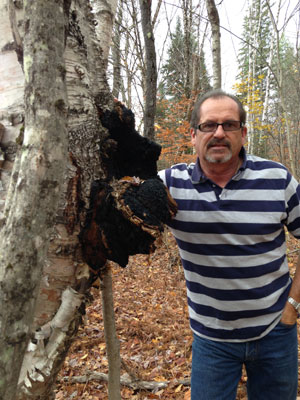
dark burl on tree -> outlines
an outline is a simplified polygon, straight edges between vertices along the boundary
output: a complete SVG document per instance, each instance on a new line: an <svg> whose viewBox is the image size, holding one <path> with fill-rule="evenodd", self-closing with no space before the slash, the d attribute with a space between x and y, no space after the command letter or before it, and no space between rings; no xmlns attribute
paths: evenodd
<svg viewBox="0 0 300 400"><path fill-rule="evenodd" d="M85 262L96 272L103 267L107 259L114 261L124 268L128 264L128 256L140 253L148 254L155 250L154 242L161 234L166 223L176 214L177 206L162 182L157 176L157 162L162 148L156 143L139 135L135 128L134 113L117 102L113 111L99 111L101 122L109 130L109 135L101 146L101 155L103 166L107 176L105 180L93 182L90 198L90 206L87 216L85 225L80 235Z"/></svg>
<svg viewBox="0 0 300 400"><path fill-rule="evenodd" d="M161 151L161 146L155 142L148 139L140 135L135 129L135 120L133 112L117 102L113 111L106 110L105 112L99 112L102 125L108 129L109 133L109 137L102 143L101 150L101 156L108 180L113 178L120 179L125 176L135 176L144 179L156 177L157 173L157 164Z"/></svg>

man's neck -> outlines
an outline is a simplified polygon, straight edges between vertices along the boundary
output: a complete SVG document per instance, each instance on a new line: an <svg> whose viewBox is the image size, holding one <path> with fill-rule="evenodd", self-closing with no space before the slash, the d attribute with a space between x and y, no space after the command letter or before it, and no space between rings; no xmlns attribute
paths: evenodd
<svg viewBox="0 0 300 400"><path fill-rule="evenodd" d="M221 187L225 187L226 185L237 172L242 164L242 160L243 159L239 158L235 160L230 160L229 162L223 163L218 163L200 162L202 170L206 177L214 182Z"/></svg>

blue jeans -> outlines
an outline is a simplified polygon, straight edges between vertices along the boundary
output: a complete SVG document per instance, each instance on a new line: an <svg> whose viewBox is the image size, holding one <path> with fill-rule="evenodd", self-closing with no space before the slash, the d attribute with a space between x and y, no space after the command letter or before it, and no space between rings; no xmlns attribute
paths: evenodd
<svg viewBox="0 0 300 400"><path fill-rule="evenodd" d="M191 400L235 400L239 381L242 373L242 368L244 364L247 372L247 384L248 400L295 400L297 396L298 370L297 324L290 326L279 323L271 332L261 339L242 343L222 342L213 341L194 335L192 358L191 393Z"/></svg>

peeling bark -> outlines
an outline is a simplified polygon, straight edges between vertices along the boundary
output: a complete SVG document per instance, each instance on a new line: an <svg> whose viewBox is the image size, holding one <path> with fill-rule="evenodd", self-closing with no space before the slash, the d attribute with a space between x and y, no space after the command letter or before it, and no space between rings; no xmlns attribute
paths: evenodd
<svg viewBox="0 0 300 400"><path fill-rule="evenodd" d="M45 393L45 381L50 380L52 384L57 374L53 374L53 370L60 370L60 364L57 363L57 354L66 356L66 339L70 340L74 331L72 324L75 314L81 305L84 297L71 288L66 288L62 294L61 299L61 305L53 319L38 329L35 333L28 347L26 355L24 359L19 380L23 382L22 389L17 396L18 400L25 399L29 397L33 387L35 397L47 399L50 392L50 390ZM47 385L50 389L52 385Z"/></svg>
<svg viewBox="0 0 300 400"><path fill-rule="evenodd" d="M85 212L89 205L89 199L91 182L103 176L100 163L100 142L105 133L99 121L94 99L97 93L103 103L103 107L107 106L111 98L103 69L103 65L93 30L94 26L90 8L87 2L83 0L74 0L71 5L69 16L69 28L65 54L65 71L67 86L69 107L68 112L68 125L69 153L63 188L56 217L56 225L51 238L48 254L43 273L35 316L34 326L37 332L44 327L52 324L60 306L62 293L69 287L81 298L81 307L72 311L67 318L71 318L68 332L59 334L57 339L57 331L48 338L39 336L40 347L44 346L47 350L43 355L43 360L39 359L39 347L34 348L29 347L26 356L26 363L19 380L19 390L18 399L47 399L52 392L56 377L72 342L73 336L77 331L86 299L83 295L87 293L91 285L90 272L82 260L78 236L80 229L80 225L85 218ZM29 380L24 379L25 375L29 375Z"/></svg>
<svg viewBox="0 0 300 400"><path fill-rule="evenodd" d="M81 320L82 309L86 300L84 295L91 285L90 272L82 260L78 236L81 221L85 220L85 212L89 205L89 194L92 181L103 177L100 162L100 140L106 134L99 121L95 100L105 109L112 103L112 97L109 91L102 57L98 47L93 18L89 4L84 0L73 0L69 14L68 35L67 43L63 55L63 63L56 65L54 56L48 63L50 67L54 63L59 78L44 82L47 87L47 100L53 100L58 115L68 122L68 154L64 152L63 161L67 168L58 167L55 173L61 182L59 191L54 189L57 199L51 203L50 179L42 188L43 200L36 205L34 197L24 203L25 209L34 214L32 218L23 219L18 222L23 225L28 220L26 227L30 234L35 217L40 225L41 234L36 238L34 245L42 247L50 241L49 248L30 256L30 266L19 256L20 266L23 270L20 279L29 277L29 267L38 264L34 271L35 284L27 287L33 298L39 292L37 305L33 314L33 301L26 310L20 311L20 318L23 313L31 321L34 313L34 322L32 331L37 330L32 337L33 342L28 347L18 386L18 399L48 399L53 397L53 385ZM22 70L17 58L13 35L9 21L9 10L6 0L0 0L0 82L0 161L2 168L0 179L0 224L2 228L2 239L11 241L11 254L21 249L27 252L28 243L26 234L22 235L22 231L8 233L10 228L8 224L14 213L22 208L22 201L19 192L26 189L26 182L33 184L33 173L24 163L28 150L37 150L39 156L48 139L55 140L55 151L59 151L60 145L59 124L55 125L55 132L48 135L42 136L40 131L28 130L30 126L27 117L24 125L23 97L24 93L24 79ZM80 299L81 307L70 310L66 322L67 331L56 327L57 313L62 303L62 295L68 287ZM29 166L33 168L38 166L38 177L42 180L43 174L50 173L58 164L52 157L51 162L46 158L52 153L48 151L44 158L37 158L37 162ZM17 22L22 43L23 26L31 26L27 23L23 24L23 9L10 8L10 14ZM61 96L56 99L56 81L66 83L63 93L68 95L68 108L64 107L67 101ZM26 57L24 63L27 80L30 84L30 66L35 67L35 63ZM13 368L7 364L7 369L14 373L15 381L11 388L11 392L15 389L18 376L17 364ZM41 210L48 224L56 223L55 227L47 229L41 218L36 218ZM61 6L49 4L49 8L65 10L71 1L61 2ZM16 281L15 293L22 292L23 282ZM41 117L46 118L51 106L46 104ZM50 327L51 334L48 338L45 334L45 327ZM32 173L28 180L23 179L27 171ZM35 92L37 102L41 99L40 92ZM16 6L22 2L11 2L10 7ZM18 334L14 326L10 326L11 332ZM36 117L39 112L38 104L34 109ZM41 42L39 50L43 49L44 43L41 35ZM66 41L64 37L60 42L62 49ZM5 375L0 371L0 382ZM43 207L49 199L46 211ZM52 38L56 29L51 29ZM56 50L57 42L51 47ZM2 336L1 350L5 337ZM3 210L5 198L7 207ZM39 270L44 264L43 273ZM44 72L43 77L48 78ZM30 95L29 88L26 93Z"/></svg>
<svg viewBox="0 0 300 400"><path fill-rule="evenodd" d="M0 253L0 309L1 316L0 339L0 397L5 400L14 399L18 377L30 332L41 273L57 206L62 182L62 172L65 167L67 145L66 124L66 111L67 105L65 79L60 72L64 64L63 57L65 38L65 18L63 2L48 0L47 7L43 1L29 2L25 9L25 24L27 28L24 40L25 111L26 115L26 123L19 164L15 165L13 172L17 179L5 210L5 224L1 230ZM51 96L49 96L49 87L51 87Z"/></svg>

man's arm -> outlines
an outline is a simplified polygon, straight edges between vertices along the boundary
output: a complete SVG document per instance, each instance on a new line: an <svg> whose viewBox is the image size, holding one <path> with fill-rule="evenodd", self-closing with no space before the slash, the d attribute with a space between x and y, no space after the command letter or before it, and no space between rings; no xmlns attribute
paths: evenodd
<svg viewBox="0 0 300 400"><path fill-rule="evenodd" d="M292 285L289 294L290 298L291 297L296 301L300 303L300 252L298 258L297 263L296 270ZM285 324L293 324L296 322L297 318L297 312L293 306L288 302L287 302L283 311L281 322Z"/></svg>

